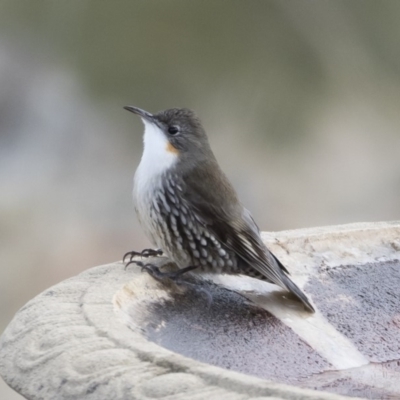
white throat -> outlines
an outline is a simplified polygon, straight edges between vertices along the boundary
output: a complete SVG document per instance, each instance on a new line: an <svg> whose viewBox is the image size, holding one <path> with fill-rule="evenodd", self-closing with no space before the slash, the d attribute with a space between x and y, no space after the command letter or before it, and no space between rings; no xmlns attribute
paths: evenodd
<svg viewBox="0 0 400 400"><path fill-rule="evenodd" d="M178 153L174 151L165 135L157 125L143 119L145 127L144 138L144 149L140 164L136 172L134 181L135 189L142 190L170 168L177 162L178 157Z"/></svg>

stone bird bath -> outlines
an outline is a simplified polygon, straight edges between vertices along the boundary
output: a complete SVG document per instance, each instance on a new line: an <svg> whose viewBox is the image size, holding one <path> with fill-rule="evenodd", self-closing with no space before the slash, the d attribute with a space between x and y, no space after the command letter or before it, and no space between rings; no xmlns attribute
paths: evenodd
<svg viewBox="0 0 400 400"><path fill-rule="evenodd" d="M306 292L317 310L314 315L304 312L301 305L278 287L244 277L202 275L187 277L205 292L189 288L185 291L163 286L137 267L131 266L125 271L121 262L90 269L47 290L26 304L16 315L0 338L0 374L11 387L28 399L178 399L258 399L342 399L352 397L373 399L400 398L400 222L366 223L263 234L264 241L289 269L295 282ZM161 257L153 262L168 264L168 260ZM211 293L211 302L203 292Z"/></svg>

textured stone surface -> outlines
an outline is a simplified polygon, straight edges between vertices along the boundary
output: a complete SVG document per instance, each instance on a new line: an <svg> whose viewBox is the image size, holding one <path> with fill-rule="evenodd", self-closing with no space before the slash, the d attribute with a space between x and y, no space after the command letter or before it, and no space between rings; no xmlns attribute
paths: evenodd
<svg viewBox="0 0 400 400"><path fill-rule="evenodd" d="M148 341L141 335L132 331L115 317L112 301L113 295L125 282L138 274L137 269L124 272L122 264L118 263L92 269L49 289L31 301L20 310L1 338L1 358L0 371L5 380L16 390L29 399L134 399L164 398L187 399L190 392L190 398L243 399L271 394L281 399L314 398L337 398L327 394L315 396L312 391L303 391L283 385L270 383L248 376L243 376L198 362L173 353Z"/></svg>
<svg viewBox="0 0 400 400"><path fill-rule="evenodd" d="M147 277L144 273L143 278L131 281L115 296L117 305L128 321L129 326L135 331L140 332L151 341L172 351L212 365L274 381L288 383L296 383L300 378L334 369L332 365L321 356L307 343L296 335L294 331L268 311L249 302L243 295L210 282L197 282L195 289L191 287L184 293L167 293L161 288L145 286ZM201 283L202 290L206 290L212 297L211 304L197 289ZM310 318L309 314L303 311L299 314L304 318ZM300 302L296 302L299 309L304 309ZM146 293L142 294L142 287L146 287Z"/></svg>
<svg viewBox="0 0 400 400"><path fill-rule="evenodd" d="M344 397L333 394L319 392L271 382L202 363L170 351L148 340L140 326L133 327L128 314L124 312L125 303L122 294L128 299L134 297L139 310L138 302L147 302L155 292L167 299L169 295L166 291L161 291L152 279L135 268L124 271L121 262L90 269L47 290L29 302L19 311L2 336L0 342L0 373L7 383L26 398L35 399L200 399L339 399ZM304 230L263 235L267 243L289 267L297 281L305 285L323 264L328 268L343 265L400 260L398 241L400 234L400 225L395 223L376 224L360 224L311 230ZM280 319L302 338L301 321L295 326L290 325L296 318L296 310L283 315ZM278 315L280 308L269 300L268 304L273 315ZM336 371L332 371L332 382L337 380ZM398 377L394 369L392 379Z"/></svg>
<svg viewBox="0 0 400 400"><path fill-rule="evenodd" d="M321 311L336 329L351 340L362 353L366 355L371 362L381 363L390 360L399 359L400 353L400 262L395 262L366 264L362 266L345 266L326 271L322 271L310 280L307 286L314 299L321 304Z"/></svg>

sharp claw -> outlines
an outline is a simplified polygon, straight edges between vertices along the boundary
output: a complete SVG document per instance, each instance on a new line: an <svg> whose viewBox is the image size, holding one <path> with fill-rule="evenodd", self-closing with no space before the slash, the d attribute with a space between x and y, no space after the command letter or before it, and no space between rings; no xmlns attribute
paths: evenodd
<svg viewBox="0 0 400 400"><path fill-rule="evenodd" d="M153 269L149 267L152 267L152 265L147 263L145 265L143 262L135 260L128 262L127 265L126 264L125 269L128 265L133 264L137 265L137 266L141 267L141 271L145 270L148 271L153 272Z"/></svg>
<svg viewBox="0 0 400 400"><path fill-rule="evenodd" d="M144 250L140 252L132 251L127 252L123 257L122 261L125 263L126 260L129 256L129 261L133 261L131 260L136 256L145 257L145 258L153 256L161 256L163 253L164 252L160 249L144 249Z"/></svg>
<svg viewBox="0 0 400 400"><path fill-rule="evenodd" d="M137 264L141 262L139 261L133 260L129 260L131 261L127 262L124 268L126 270L128 266L132 264Z"/></svg>
<svg viewBox="0 0 400 400"><path fill-rule="evenodd" d="M158 268L153 265L149 263L144 263L139 261L134 263L140 267L141 267L141 271L143 272L144 270L152 276L154 277L158 271L159 274L159 272Z"/></svg>
<svg viewBox="0 0 400 400"><path fill-rule="evenodd" d="M126 257L131 253L129 252L128 252L124 254L123 259L122 260L124 264L125 262Z"/></svg>
<svg viewBox="0 0 400 400"><path fill-rule="evenodd" d="M122 261L125 262L125 259L128 257L126 256L130 256L130 261L132 261L133 257L141 254L134 251L130 251L126 253L125 254L123 257Z"/></svg>

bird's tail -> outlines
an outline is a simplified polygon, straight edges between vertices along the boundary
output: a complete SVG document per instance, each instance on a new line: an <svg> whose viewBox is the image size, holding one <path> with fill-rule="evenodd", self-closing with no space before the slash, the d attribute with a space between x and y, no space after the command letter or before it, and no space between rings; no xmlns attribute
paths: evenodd
<svg viewBox="0 0 400 400"><path fill-rule="evenodd" d="M287 276L283 273L282 274L282 280L287 290L289 291L296 296L296 298L300 300L303 304L307 311L314 313L315 311L314 307L311 304L309 300L302 290Z"/></svg>

